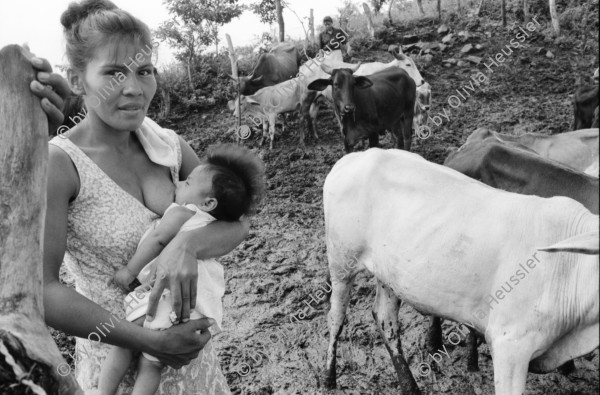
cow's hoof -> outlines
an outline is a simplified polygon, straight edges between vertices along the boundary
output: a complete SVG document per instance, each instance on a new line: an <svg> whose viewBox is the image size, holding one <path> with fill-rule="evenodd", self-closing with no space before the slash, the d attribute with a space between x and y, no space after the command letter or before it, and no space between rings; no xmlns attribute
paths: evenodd
<svg viewBox="0 0 600 395"><path fill-rule="evenodd" d="M473 364L469 363L467 365L467 371L470 372L478 372L480 371L479 367L477 363Z"/></svg>

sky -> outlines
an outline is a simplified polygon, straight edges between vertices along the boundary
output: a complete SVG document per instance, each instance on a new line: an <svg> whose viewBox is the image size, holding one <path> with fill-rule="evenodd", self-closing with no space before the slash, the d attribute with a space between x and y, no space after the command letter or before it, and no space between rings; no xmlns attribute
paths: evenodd
<svg viewBox="0 0 600 395"><path fill-rule="evenodd" d="M47 58L53 66L67 63L64 53L65 43L60 22L60 16L72 0L0 0L0 49L6 45L28 43L33 53L40 57ZM247 10L241 17L224 26L219 33L222 39L220 46L226 45L225 33L229 33L235 46L248 45L265 31L270 31L277 26L276 22L271 28L268 24L261 24L257 16ZM164 21L170 19L162 0L111 0L119 7L130 12L148 25L151 29L155 29ZM310 16L310 8L314 9L315 27L320 26L323 16L330 15L335 18L338 13L337 8L341 7L343 0L288 0L289 7L301 18ZM289 9L284 9L284 16L286 36L294 38L304 38L304 32L298 19ZM163 65L174 61L172 53L165 42L160 44L157 64L159 68ZM242 0L241 3L251 3L251 0ZM308 28L308 20L304 20L305 27Z"/></svg>

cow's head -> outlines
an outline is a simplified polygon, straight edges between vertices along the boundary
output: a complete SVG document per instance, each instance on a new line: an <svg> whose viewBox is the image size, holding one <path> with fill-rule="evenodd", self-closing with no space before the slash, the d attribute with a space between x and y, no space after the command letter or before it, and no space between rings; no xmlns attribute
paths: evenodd
<svg viewBox="0 0 600 395"><path fill-rule="evenodd" d="M405 55L398 49L395 49L391 51L393 55L396 59L396 66L405 70L408 74L415 82L417 87L422 86L425 82L424 78L421 75L414 61L409 56Z"/></svg>
<svg viewBox="0 0 600 395"><path fill-rule="evenodd" d="M259 86L264 76L253 77L255 75L234 77L234 76L227 74L231 79L239 83L240 89L240 94L248 94L251 87L255 86Z"/></svg>
<svg viewBox="0 0 600 395"><path fill-rule="evenodd" d="M360 67L360 63L348 68L334 69L326 64L322 64L320 68L331 77L327 79L318 79L312 82L308 85L308 89L321 91L332 85L332 95L335 109L342 118L355 111L354 92L354 88L364 89L373 85L369 78L362 76L354 76L353 73Z"/></svg>

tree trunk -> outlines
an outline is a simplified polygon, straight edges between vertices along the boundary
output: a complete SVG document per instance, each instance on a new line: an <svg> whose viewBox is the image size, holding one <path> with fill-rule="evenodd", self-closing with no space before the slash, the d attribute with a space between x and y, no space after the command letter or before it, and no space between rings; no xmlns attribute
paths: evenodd
<svg viewBox="0 0 600 395"><path fill-rule="evenodd" d="M395 2L395 0L389 0L388 17L389 23L392 24L392 9Z"/></svg>
<svg viewBox="0 0 600 395"><path fill-rule="evenodd" d="M367 3L362 3L363 7L367 20L369 36L372 38L374 38L375 29L374 28L371 11Z"/></svg>
<svg viewBox="0 0 600 395"><path fill-rule="evenodd" d="M277 17L279 28L279 38L280 42L284 42L285 40L285 29L283 16L282 11L281 0L275 0L276 9Z"/></svg>
<svg viewBox="0 0 600 395"><path fill-rule="evenodd" d="M524 18L524 22L528 22L530 21L529 6L529 0L523 0L523 8Z"/></svg>
<svg viewBox="0 0 600 395"><path fill-rule="evenodd" d="M30 92L29 86L34 77L34 72L29 62L19 46L11 45L0 50L0 145L0 195L2 199L0 206L0 287L0 387L0 393L20 393L83 394L70 372L69 366L65 363L44 322L42 274L42 247L46 209L46 196L48 153L48 120L40 105L40 100Z"/></svg>
<svg viewBox="0 0 600 395"><path fill-rule="evenodd" d="M437 0L437 8L438 14L438 18L441 22L441 0Z"/></svg>
<svg viewBox="0 0 600 395"><path fill-rule="evenodd" d="M501 3L502 24L505 28L507 24L506 13L506 0L502 0Z"/></svg>
<svg viewBox="0 0 600 395"><path fill-rule="evenodd" d="M419 11L422 14L420 15L425 15L425 13L423 9L422 2L422 0L417 0L417 3Z"/></svg>
<svg viewBox="0 0 600 395"><path fill-rule="evenodd" d="M315 43L316 41L315 37L314 18L314 10L310 8L309 30L310 32L310 39L311 43Z"/></svg>
<svg viewBox="0 0 600 395"><path fill-rule="evenodd" d="M556 1L554 0L549 0L550 13L555 34L557 37L560 33L560 26L558 17L556 9Z"/></svg>

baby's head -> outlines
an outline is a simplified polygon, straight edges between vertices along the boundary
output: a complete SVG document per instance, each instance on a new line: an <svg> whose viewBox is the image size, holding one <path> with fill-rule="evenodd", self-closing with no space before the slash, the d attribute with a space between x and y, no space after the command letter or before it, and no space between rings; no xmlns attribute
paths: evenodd
<svg viewBox="0 0 600 395"><path fill-rule="evenodd" d="M191 172L187 180L180 182L176 190L175 202L179 204L194 204L204 211L209 213L218 220L235 221L245 214L249 214L258 204L265 190L264 167L262 161L247 149L241 146L230 144L223 144L210 150L205 160Z"/></svg>

